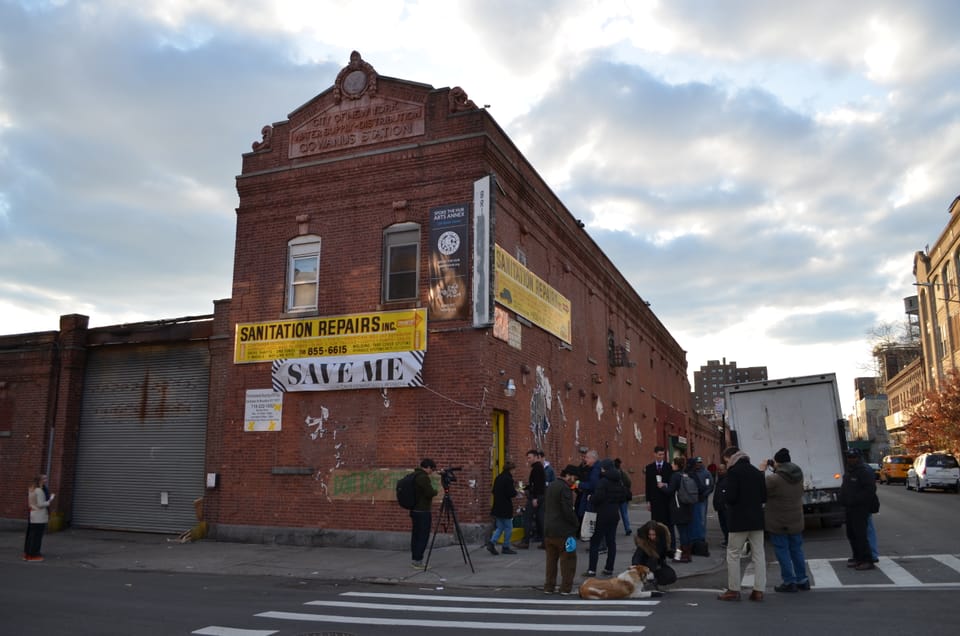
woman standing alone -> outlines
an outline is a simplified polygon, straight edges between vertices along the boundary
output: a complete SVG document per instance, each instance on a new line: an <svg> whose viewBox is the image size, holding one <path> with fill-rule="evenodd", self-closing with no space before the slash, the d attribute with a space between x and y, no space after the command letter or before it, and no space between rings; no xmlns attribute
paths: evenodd
<svg viewBox="0 0 960 636"><path fill-rule="evenodd" d="M41 553L41 547L44 533L49 519L48 508L55 495L50 495L49 500L43 490L41 477L37 476L31 480L28 490L28 503L30 510L30 517L26 534L23 560L28 561L43 561L44 559Z"/></svg>

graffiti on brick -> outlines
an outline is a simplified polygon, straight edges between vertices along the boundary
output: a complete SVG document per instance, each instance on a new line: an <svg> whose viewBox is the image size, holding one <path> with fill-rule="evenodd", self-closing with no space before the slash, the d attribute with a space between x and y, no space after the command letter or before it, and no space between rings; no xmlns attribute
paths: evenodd
<svg viewBox="0 0 960 636"><path fill-rule="evenodd" d="M410 469L400 469L342 470L336 469L332 471L327 482L327 494L331 499L348 500L395 501L395 492L396 482L411 470ZM439 480L436 476L432 476L435 488L439 491Z"/></svg>

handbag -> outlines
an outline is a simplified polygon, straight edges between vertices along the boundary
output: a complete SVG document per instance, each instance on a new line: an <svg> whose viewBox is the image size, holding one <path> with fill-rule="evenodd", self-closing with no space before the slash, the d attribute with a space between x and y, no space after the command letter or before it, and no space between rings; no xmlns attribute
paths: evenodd
<svg viewBox="0 0 960 636"><path fill-rule="evenodd" d="M658 568L658 569L654 571L655 580L658 585L669 585L676 582L677 578L677 575L674 569L665 563Z"/></svg>
<svg viewBox="0 0 960 636"><path fill-rule="evenodd" d="M581 539L585 541L590 539L593 535L595 530L597 512L585 511L583 517L580 530Z"/></svg>

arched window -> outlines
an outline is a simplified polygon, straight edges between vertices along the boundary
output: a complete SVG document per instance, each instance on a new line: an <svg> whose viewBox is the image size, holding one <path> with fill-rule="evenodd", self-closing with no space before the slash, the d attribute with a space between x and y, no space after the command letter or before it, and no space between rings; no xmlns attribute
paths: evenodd
<svg viewBox="0 0 960 636"><path fill-rule="evenodd" d="M318 307L318 295L319 279L320 237L313 235L304 235L288 241L288 261L286 303L286 312L303 312L316 311Z"/></svg>

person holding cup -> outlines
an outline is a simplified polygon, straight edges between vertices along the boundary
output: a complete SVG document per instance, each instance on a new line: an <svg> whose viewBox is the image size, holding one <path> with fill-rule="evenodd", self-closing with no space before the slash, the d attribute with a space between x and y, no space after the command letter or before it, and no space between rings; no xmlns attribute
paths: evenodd
<svg viewBox="0 0 960 636"><path fill-rule="evenodd" d="M665 525L670 531L670 547L671 553L676 552L676 535L674 527L670 520L670 498L666 491L666 486L670 481L673 470L666 458L665 448L661 446L654 446L654 461L647 465L644 470L645 478L645 492L648 509L651 514L651 519Z"/></svg>

